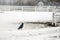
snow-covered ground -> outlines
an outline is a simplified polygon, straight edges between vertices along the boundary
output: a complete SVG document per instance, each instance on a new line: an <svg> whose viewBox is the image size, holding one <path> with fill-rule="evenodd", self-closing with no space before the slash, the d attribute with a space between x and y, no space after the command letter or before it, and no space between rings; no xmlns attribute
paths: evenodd
<svg viewBox="0 0 60 40"><path fill-rule="evenodd" d="M25 24L23 29L22 30L17 30L17 28L18 26L16 26L16 24L15 25L14 24L3 26L0 25L0 40L60 40L60 38L58 36L60 35L60 32L58 32L58 28L60 30L59 27L47 27L47 28L39 28L38 26L35 26L35 29L32 28L34 26L34 24L28 24L28 25ZM28 26L28 29L25 29L27 25ZM35 25L38 25L38 24L35 24ZM30 25L29 27L28 25ZM37 29L36 27L38 27ZM31 27L31 26L33 26ZM30 28L30 29L29 29ZM39 28L39 29L38 28Z"/></svg>
<svg viewBox="0 0 60 40"><path fill-rule="evenodd" d="M42 17L41 19L45 20L45 21L51 21L52 17L51 17L52 16L51 13L48 14L48 13L43 13L44 15L41 14L37 12L34 13L34 12L31 13L30 11L29 14L26 12L24 13L24 12L18 12L16 11L16 12L14 11L14 12L9 12L9 11L5 12L5 13L0 13L0 40L60 40L60 38L58 37L60 34L59 34L60 32L57 31L60 31L60 28L59 27L49 27L48 26L46 28L44 28L45 26L41 24L24 24L24 26L22 30L19 30L17 29L19 27L20 24L19 24L20 20L22 20L22 19L25 18L24 20L27 20L28 19L29 21L36 21L36 20L39 21L40 20L39 18ZM43 26L43 28L40 27ZM40 15L42 15L41 17ZM23 18L20 17L23 17ZM19 13L17 14L17 13ZM29 15L31 15L29 16ZM43 16L45 16L43 17ZM32 17L30 18L30 17ZM44 19L44 18L46 18ZM26 13L26 14L25 14ZM37 14L36 14L37 13ZM28 14L28 15L27 14ZM27 16L27 17L26 16ZM34 18L34 19L33 19ZM32 19L32 20L31 19ZM46 19L46 20L45 19ZM47 20L48 19L48 20ZM24 22L24 21L23 21Z"/></svg>

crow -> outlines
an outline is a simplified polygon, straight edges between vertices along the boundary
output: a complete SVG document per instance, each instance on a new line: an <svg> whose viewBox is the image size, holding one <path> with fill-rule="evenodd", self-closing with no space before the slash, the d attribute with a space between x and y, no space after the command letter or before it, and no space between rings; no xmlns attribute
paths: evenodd
<svg viewBox="0 0 60 40"><path fill-rule="evenodd" d="M24 23L22 23L18 28L18 30L21 29L22 30Z"/></svg>

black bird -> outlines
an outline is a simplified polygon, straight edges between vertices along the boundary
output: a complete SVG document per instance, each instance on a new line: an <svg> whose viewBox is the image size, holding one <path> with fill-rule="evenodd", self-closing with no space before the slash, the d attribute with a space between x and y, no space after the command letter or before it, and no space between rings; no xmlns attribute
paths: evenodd
<svg viewBox="0 0 60 40"><path fill-rule="evenodd" d="M22 30L24 23L22 23L18 28L18 30L21 29Z"/></svg>

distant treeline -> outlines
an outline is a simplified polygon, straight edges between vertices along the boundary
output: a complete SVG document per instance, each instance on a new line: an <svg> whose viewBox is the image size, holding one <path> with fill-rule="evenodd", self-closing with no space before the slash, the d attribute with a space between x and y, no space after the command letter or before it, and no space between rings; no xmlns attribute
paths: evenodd
<svg viewBox="0 0 60 40"><path fill-rule="evenodd" d="M59 6L60 4L60 0L0 0L0 5L14 5L27 6L42 6L40 5L44 6L43 5L47 6L51 5L49 6Z"/></svg>

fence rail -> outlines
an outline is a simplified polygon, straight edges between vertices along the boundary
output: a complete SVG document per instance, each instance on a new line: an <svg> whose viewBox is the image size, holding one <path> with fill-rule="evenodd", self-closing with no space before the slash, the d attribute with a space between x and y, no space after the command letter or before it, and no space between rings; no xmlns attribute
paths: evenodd
<svg viewBox="0 0 60 40"><path fill-rule="evenodd" d="M60 6L55 7L57 6L12 6L4 5L0 5L0 10L5 11L17 11L15 10L24 11L32 11L45 12L60 12Z"/></svg>

